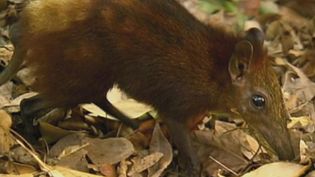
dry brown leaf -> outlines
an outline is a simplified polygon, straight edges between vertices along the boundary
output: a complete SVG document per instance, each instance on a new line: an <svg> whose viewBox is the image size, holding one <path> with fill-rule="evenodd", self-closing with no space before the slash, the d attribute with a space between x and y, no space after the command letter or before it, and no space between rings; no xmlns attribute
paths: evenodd
<svg viewBox="0 0 315 177"><path fill-rule="evenodd" d="M132 144L127 139L123 138L109 138L105 139L89 138L85 135L76 133L77 134L72 134L65 137L56 143L52 148L50 152L50 156L56 158L61 157L61 164L70 163L72 162L68 159L73 159L72 165L68 164L69 167L74 168L86 169L87 166L80 164L78 164L79 162L86 163L85 155L87 155L92 162L98 167L102 167L102 165L107 164L114 164L119 162L125 159L135 152ZM77 161L74 160L77 159Z"/></svg>
<svg viewBox="0 0 315 177"><path fill-rule="evenodd" d="M20 106L19 106L22 100L37 95L37 93L33 92L30 92L23 94L14 99L2 104L1 104L1 100L0 102L0 108L6 108L4 109L11 113L19 112L20 110ZM0 101L1 99L1 97L2 93L0 92L1 93L0 97ZM10 93L10 97L11 95L12 90Z"/></svg>
<svg viewBox="0 0 315 177"><path fill-rule="evenodd" d="M58 141L55 145L51 147L49 154L50 157L52 157L56 158L60 156L64 151L67 147L72 146L80 145L81 146L85 144L87 144L83 142L83 140L86 135L81 133L73 133L71 134L66 136Z"/></svg>
<svg viewBox="0 0 315 177"><path fill-rule="evenodd" d="M1 60L2 60L6 63L8 63L12 56L14 48L13 45L10 44L10 45L1 46L0 49L0 56ZM3 0L2 2L4 2Z"/></svg>
<svg viewBox="0 0 315 177"><path fill-rule="evenodd" d="M85 148L88 152L88 155L90 159L93 163L97 165L108 164L114 164L119 162L127 158L135 152L135 150L132 144L128 139L124 138L115 138L99 139L85 138L84 142L89 143L89 144L90 145Z"/></svg>
<svg viewBox="0 0 315 177"><path fill-rule="evenodd" d="M252 159L254 154L255 154L259 147L259 146L256 140L252 137L247 134L239 128L238 128L233 124L228 123L219 121L216 121L215 130L217 131L215 132L216 142L220 145L222 142L222 147L228 147L228 149L236 154L240 153L238 155L243 156L245 151L246 152L248 159Z"/></svg>
<svg viewBox="0 0 315 177"><path fill-rule="evenodd" d="M30 73L32 72L30 68L24 67L26 68L23 68L16 73L18 74L16 74L19 79L27 86L29 86L33 83L35 82L36 78L37 77L33 77L35 76Z"/></svg>
<svg viewBox="0 0 315 177"><path fill-rule="evenodd" d="M52 177L101 177L103 176L97 175L95 175L78 171L73 170L59 166L55 166L53 167L49 167L53 170L48 171L49 176ZM12 175L13 174L4 175L6 174L1 174L1 177L34 177L34 173L30 173L28 174Z"/></svg>
<svg viewBox="0 0 315 177"><path fill-rule="evenodd" d="M133 175L138 174L151 167L155 164L163 157L163 153L158 152L154 152L154 153L148 155L142 158L140 157L136 157L132 159L133 164L129 172L128 171L128 176L135 176Z"/></svg>
<svg viewBox="0 0 315 177"><path fill-rule="evenodd" d="M293 71L290 71L288 71L286 75L282 90L284 94L286 102L290 104L285 105L287 106L290 113L293 113L299 111L303 108L305 108L306 109L308 114L310 115L314 122L315 122L315 110L314 105L311 100L315 97L315 83L314 83L298 68L294 66L285 60L278 58L277 57L276 61L278 64L287 66L287 67ZM297 78L293 78L291 73L293 72L299 77Z"/></svg>
<svg viewBox="0 0 315 177"><path fill-rule="evenodd" d="M131 162L130 162L126 160L122 160L119 164L117 171L119 177L127 177L128 166L131 165Z"/></svg>
<svg viewBox="0 0 315 177"><path fill-rule="evenodd" d="M0 155L6 153L10 151L11 146L12 146L15 144L13 139L12 138L10 134L10 130L12 123L12 119L10 115L6 112L4 110L0 110Z"/></svg>
<svg viewBox="0 0 315 177"><path fill-rule="evenodd" d="M84 122L83 120L73 119L65 119L65 120L58 122L58 127L69 130L79 131L82 130L87 130L87 131L91 130L91 128L88 123Z"/></svg>
<svg viewBox="0 0 315 177"><path fill-rule="evenodd" d="M145 148L149 147L150 141L149 137L148 137L144 134L138 131L137 131L133 133L127 138L132 142L133 146L134 144L135 149L147 149Z"/></svg>
<svg viewBox="0 0 315 177"><path fill-rule="evenodd" d="M0 161L0 177L3 174L9 174L13 175L24 174L30 173L29 174L36 172L36 168L34 166L10 161Z"/></svg>
<svg viewBox="0 0 315 177"><path fill-rule="evenodd" d="M0 110L0 127L4 129L3 130L9 131L11 127L12 123L12 119L10 115L5 111L4 110Z"/></svg>
<svg viewBox="0 0 315 177"><path fill-rule="evenodd" d="M308 116L302 116L298 117L292 117L290 118L290 122L288 124L288 128L293 129L293 128L296 129L302 129L306 131L307 132L314 132L315 130L314 131L315 126L314 128L314 123L310 117Z"/></svg>
<svg viewBox="0 0 315 177"><path fill-rule="evenodd" d="M87 151L83 149L81 149L77 151L70 154L60 159L57 163L58 166L66 167L72 169L84 172L89 172L88 163L87 159L86 158Z"/></svg>
<svg viewBox="0 0 315 177"><path fill-rule="evenodd" d="M66 130L53 125L42 121L39 121L39 127L42 137L47 143L51 143L55 142L60 139L67 136L68 135L70 135L74 133L73 131Z"/></svg>
<svg viewBox="0 0 315 177"><path fill-rule="evenodd" d="M297 66L300 67L301 67L301 68L305 74L309 77L314 77L315 75L315 49L311 50L307 50L306 52L303 52L302 58L299 60L302 60L301 64L303 61L305 64L301 66ZM315 29L313 29L314 33L315 35Z"/></svg>
<svg viewBox="0 0 315 177"><path fill-rule="evenodd" d="M53 167L54 170L50 172L53 174L59 174L63 176L53 176L56 177L102 177L99 175L95 175L87 173L77 171L62 167L58 166Z"/></svg>
<svg viewBox="0 0 315 177"><path fill-rule="evenodd" d="M238 171L248 165L248 161L244 157L243 155L249 156L249 154L253 155L257 149L256 144L253 148L248 146L252 144L252 142L247 142L247 135L239 129L236 129L235 125L233 124L217 121L215 127L217 131L195 131L196 139L196 143L195 147L198 148L197 154L199 158L202 162L206 173L210 175L216 175L218 169L224 169L221 165L215 162L211 158L212 158L231 169L231 170Z"/></svg>
<svg viewBox="0 0 315 177"><path fill-rule="evenodd" d="M26 149L20 146L18 146L10 150L11 154L11 158L14 159L15 162L20 162L18 163L25 164L35 166L37 166L38 162L34 158Z"/></svg>
<svg viewBox="0 0 315 177"><path fill-rule="evenodd" d="M9 82L1 86L0 87L0 109L4 107L6 105L10 103L12 90L13 86L13 83L11 82Z"/></svg>
<svg viewBox="0 0 315 177"><path fill-rule="evenodd" d="M67 111L69 110L62 108L56 108L52 110L47 113L43 116L40 117L38 121L39 122L44 122L55 125L59 123L59 122L64 120L67 114ZM61 126L60 128L62 128Z"/></svg>
<svg viewBox="0 0 315 177"><path fill-rule="evenodd" d="M309 162L310 160L315 158L315 143L314 139L315 137L314 133L305 133L301 135L300 134L301 139L299 144L300 148L300 162L305 163Z"/></svg>
<svg viewBox="0 0 315 177"><path fill-rule="evenodd" d="M59 154L60 155L56 158L60 159L68 156L81 150L90 144L86 143L86 144L78 145L68 146L64 148L66 149L62 149L64 150Z"/></svg>
<svg viewBox="0 0 315 177"><path fill-rule="evenodd" d="M163 172L169 165L172 161L173 157L173 150L171 145L168 140L164 135L160 128L158 121L155 125L154 131L153 132L151 141L150 146L150 153L159 152L163 154L163 157L153 166L148 169L149 171L148 177L160 177Z"/></svg>
<svg viewBox="0 0 315 177"><path fill-rule="evenodd" d="M11 146L15 143L14 142L11 137L9 131L4 129L1 126L0 129L0 155L2 155L11 151L10 150ZM0 118L1 120L1 116Z"/></svg>

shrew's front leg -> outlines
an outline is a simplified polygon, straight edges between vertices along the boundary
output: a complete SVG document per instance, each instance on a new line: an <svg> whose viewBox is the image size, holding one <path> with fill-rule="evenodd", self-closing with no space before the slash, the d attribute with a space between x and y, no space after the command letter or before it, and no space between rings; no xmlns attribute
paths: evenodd
<svg viewBox="0 0 315 177"><path fill-rule="evenodd" d="M187 177L197 177L201 176L201 166L195 149L193 148L190 133L190 129L187 122L185 121L180 121L177 119L173 119L169 117L163 117L163 121L165 122L167 126L173 142L175 143L175 145L179 151L180 158L182 166L184 173Z"/></svg>

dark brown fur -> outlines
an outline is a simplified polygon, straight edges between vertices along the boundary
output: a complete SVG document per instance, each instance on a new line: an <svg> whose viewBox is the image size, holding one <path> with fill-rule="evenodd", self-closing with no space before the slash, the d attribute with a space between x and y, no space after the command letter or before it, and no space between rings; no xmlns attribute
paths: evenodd
<svg viewBox="0 0 315 177"><path fill-rule="evenodd" d="M236 38L232 35L215 28L208 28L199 22L180 6L172 1L149 1L134 1L130 4L111 1L93 1L94 5L88 18L84 21L74 24L70 28L60 32L53 32L46 34L23 34L28 38L20 41L27 42L23 46L29 47L32 51L25 59L33 69L37 80L33 87L58 106L71 106L85 102L92 102L101 97L116 83L131 96L150 105L167 114L180 114L174 118L182 119L188 115L208 110L209 105L216 105L216 99L210 100L220 95L219 90L224 89L228 75L216 74L217 70L227 71L227 64L233 50ZM21 28L27 28L27 19L20 22L26 22ZM219 48L216 44L225 45ZM194 104L187 104L194 100ZM105 10L106 15L102 16Z"/></svg>
<svg viewBox="0 0 315 177"><path fill-rule="evenodd" d="M205 25L198 21L174 0L127 0L123 1L109 0L80 0L88 3L88 8L77 9L65 8L60 11L75 12L84 12L82 20L74 20L64 28L40 30L34 29L35 16L42 18L49 13L53 14L58 12L59 7L49 6L42 15L26 10L22 13L21 18L16 27L19 38L15 43L17 51L29 51L23 57L27 64L32 70L36 80L32 87L41 94L50 106L57 107L70 107L80 103L97 102L105 97L106 93L115 83L130 96L155 108L166 123L175 143L184 157L189 167L195 168L189 172L195 177L198 166L198 162L188 136L188 131L205 112L210 111L232 113L230 108L236 108L240 116L250 123L250 126L259 131L277 152L282 159L292 158L292 151L285 121L287 116L281 97L280 87L274 74L268 74L273 71L268 65L262 45L264 36L256 30L252 30L245 36L236 36L221 29ZM257 93L257 89L267 95L268 103L266 110L256 110L250 103L252 94ZM281 137L280 141L275 140L266 127L271 129ZM277 105L278 111L273 108L273 104ZM42 0L42 3L55 2ZM62 0L66 2L71 0ZM268 86L270 82L272 87Z"/></svg>

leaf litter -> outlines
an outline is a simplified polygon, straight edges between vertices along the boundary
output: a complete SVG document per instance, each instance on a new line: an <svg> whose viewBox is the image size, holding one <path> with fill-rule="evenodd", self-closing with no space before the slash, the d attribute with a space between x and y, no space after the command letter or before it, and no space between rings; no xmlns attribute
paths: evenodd
<svg viewBox="0 0 315 177"><path fill-rule="evenodd" d="M83 105L78 108L65 112L58 110L42 117L37 123L40 129L42 146L37 152L20 141L20 149L12 149L17 143L18 138L10 132L11 121L6 122L8 115L4 110L13 115L19 113L19 105L21 100L35 94L27 90L19 90L17 86L31 83L33 78L29 78L27 68L17 75L16 79L23 83L10 82L0 87L0 122L0 165L9 162L16 170L5 169L10 176L21 173L25 168L14 162L28 164L28 171L34 172L39 169L50 176L109 176L113 177L144 176L172 176L176 170L176 161L177 155L169 141L166 131L160 123L143 121L141 130L135 132L123 126L94 105ZM199 6L205 5L196 0L181 0L185 7L206 23L219 24L232 24L236 31L243 26L247 29L253 26L259 27L265 31L266 35L268 51L274 58L275 67L282 81L285 103L292 117L288 125L298 145L295 149L301 158L301 162L305 163L314 158L315 152L314 134L315 128L314 124L315 114L314 110L315 78L315 40L315 20L310 18L312 12L302 12L293 5L297 0L279 5L273 1L265 0L245 1L236 9L230 7L238 4L218 4L214 7L208 2L202 11ZM198 148L198 155L208 175L219 176L227 176L240 175L254 169L260 165L274 161L273 156L260 146L247 130L246 124L241 121L221 119L216 120L212 117L207 119L193 134L194 138L194 143ZM154 115L151 108L136 102L118 91L114 90L112 102L129 116L136 118L148 112ZM278 171L284 175L283 170L295 177L305 174L307 168L301 165L285 163L271 164L260 168L260 172L247 173L246 177L259 177L258 173L266 176L272 172ZM0 60L7 64L12 53L12 45L4 42L6 46L0 48ZM257 18L252 19L235 14L246 12ZM19 120L18 115L11 127L15 129L19 127ZM18 7L22 1L8 1ZM314 7L312 1L304 0L307 5ZM215 122L214 129L207 124ZM2 37L8 36L3 32ZM98 175L87 174L91 172ZM265 13L260 14L259 10Z"/></svg>

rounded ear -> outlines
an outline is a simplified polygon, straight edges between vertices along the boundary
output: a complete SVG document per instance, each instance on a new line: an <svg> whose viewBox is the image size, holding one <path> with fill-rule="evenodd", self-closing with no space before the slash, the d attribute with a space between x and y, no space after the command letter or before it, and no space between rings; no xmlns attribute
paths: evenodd
<svg viewBox="0 0 315 177"><path fill-rule="evenodd" d="M254 58L260 60L265 58L261 57L264 55L264 46L263 48L264 40L264 33L260 30L257 28L250 28L250 29L246 31L244 38L244 39L248 41L253 45L254 51Z"/></svg>
<svg viewBox="0 0 315 177"><path fill-rule="evenodd" d="M242 81L242 79L244 76L248 71L251 59L253 58L253 54L254 50L253 45L247 40L242 40L236 44L234 51L231 58L230 57L229 66L229 72L232 79L232 82L237 83Z"/></svg>

